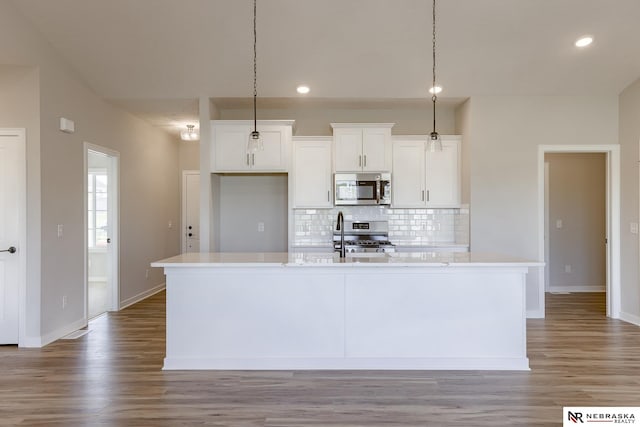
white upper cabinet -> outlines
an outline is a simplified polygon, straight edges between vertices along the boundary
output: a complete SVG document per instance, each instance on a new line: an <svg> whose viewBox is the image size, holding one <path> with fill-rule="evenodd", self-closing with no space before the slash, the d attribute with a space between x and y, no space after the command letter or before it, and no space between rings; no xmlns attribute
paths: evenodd
<svg viewBox="0 0 640 427"><path fill-rule="evenodd" d="M426 177L427 199L427 207L434 208L444 208L459 207L461 203L461 138L457 136L442 136L443 151L439 152L426 152Z"/></svg>
<svg viewBox="0 0 640 427"><path fill-rule="evenodd" d="M332 172L331 168L332 150L332 142L331 137L294 137L293 142L293 161L292 168L293 174L292 178L293 188L293 208L333 208L332 197Z"/></svg>
<svg viewBox="0 0 640 427"><path fill-rule="evenodd" d="M406 208L425 207L426 199L425 174L425 138L421 139L397 139L393 141L393 161L392 184L392 205L396 208Z"/></svg>
<svg viewBox="0 0 640 427"><path fill-rule="evenodd" d="M248 139L253 127L253 121L212 121L212 128L213 144L210 152L212 157L212 172L288 172L288 155L290 148L293 121L258 121L258 130L263 141L264 149L249 153L247 149Z"/></svg>
<svg viewBox="0 0 640 427"><path fill-rule="evenodd" d="M394 208L456 208L460 206L461 200L461 161L461 136L442 136L443 148L442 152L430 152L426 150L428 137L398 137L393 138L393 169L392 173L393 197L392 203Z"/></svg>
<svg viewBox="0 0 640 427"><path fill-rule="evenodd" d="M364 124L332 123L334 138L335 172L357 172L362 171L383 172L391 170L391 129L394 124Z"/></svg>

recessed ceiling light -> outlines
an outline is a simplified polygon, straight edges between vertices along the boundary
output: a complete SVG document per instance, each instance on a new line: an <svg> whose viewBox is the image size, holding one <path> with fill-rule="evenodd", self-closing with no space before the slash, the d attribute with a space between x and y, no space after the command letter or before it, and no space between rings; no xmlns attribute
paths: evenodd
<svg viewBox="0 0 640 427"><path fill-rule="evenodd" d="M586 36L582 37L575 42L575 46L578 47L585 47L589 45L593 42L593 38L590 36Z"/></svg>
<svg viewBox="0 0 640 427"><path fill-rule="evenodd" d="M310 88L308 86L304 85L301 85L296 88L297 92L301 94L306 94L310 92Z"/></svg>
<svg viewBox="0 0 640 427"><path fill-rule="evenodd" d="M432 94L438 94L442 92L443 88L439 86L435 86L431 88L430 87L429 92Z"/></svg>

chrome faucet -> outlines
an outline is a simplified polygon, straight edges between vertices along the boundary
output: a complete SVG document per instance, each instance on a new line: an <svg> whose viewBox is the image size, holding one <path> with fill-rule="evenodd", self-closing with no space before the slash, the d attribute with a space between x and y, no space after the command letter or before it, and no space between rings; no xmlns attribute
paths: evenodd
<svg viewBox="0 0 640 427"><path fill-rule="evenodd" d="M338 212L336 227L336 231L340 231L340 258L345 258L346 256L345 244L344 239L344 219L342 211Z"/></svg>

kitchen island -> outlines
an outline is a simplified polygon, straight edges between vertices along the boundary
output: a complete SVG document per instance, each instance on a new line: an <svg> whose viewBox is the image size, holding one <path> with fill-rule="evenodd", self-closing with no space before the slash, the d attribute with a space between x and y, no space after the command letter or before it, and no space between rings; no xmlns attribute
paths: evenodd
<svg viewBox="0 0 640 427"><path fill-rule="evenodd" d="M199 369L250 370L291 369L435 369L529 370L526 350L525 277L529 267L539 267L541 263L490 254L451 252L382 254L378 256L358 256L341 259L334 253L189 253L152 263L152 267L163 267L166 275L167 329L164 370Z"/></svg>

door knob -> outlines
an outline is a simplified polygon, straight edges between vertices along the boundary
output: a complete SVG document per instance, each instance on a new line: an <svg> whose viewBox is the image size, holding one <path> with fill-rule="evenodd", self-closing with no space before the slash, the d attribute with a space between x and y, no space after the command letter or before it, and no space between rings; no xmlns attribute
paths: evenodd
<svg viewBox="0 0 640 427"><path fill-rule="evenodd" d="M188 236L191 237L192 237L193 234L192 233L188 233Z"/></svg>
<svg viewBox="0 0 640 427"><path fill-rule="evenodd" d="M0 250L0 252L8 252L12 254L16 252L18 250L14 247L12 246L7 249L5 250Z"/></svg>
<svg viewBox="0 0 640 427"><path fill-rule="evenodd" d="M111 244L111 238L107 238L106 242L109 244L110 242Z"/></svg>

